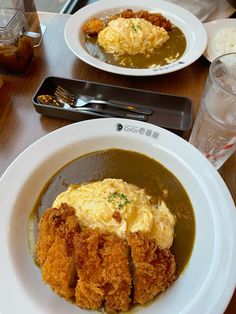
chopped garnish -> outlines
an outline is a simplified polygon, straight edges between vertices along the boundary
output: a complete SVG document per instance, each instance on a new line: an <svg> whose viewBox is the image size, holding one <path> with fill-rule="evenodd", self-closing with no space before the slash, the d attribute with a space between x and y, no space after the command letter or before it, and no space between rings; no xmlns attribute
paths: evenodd
<svg viewBox="0 0 236 314"><path fill-rule="evenodd" d="M119 209L121 209L126 205L132 202L130 200L129 201L125 194L116 192L114 192L109 194L107 200L108 198L108 202L112 203Z"/></svg>
<svg viewBox="0 0 236 314"><path fill-rule="evenodd" d="M135 32L139 31L137 30L140 29L142 28L138 25L132 25L132 30Z"/></svg>

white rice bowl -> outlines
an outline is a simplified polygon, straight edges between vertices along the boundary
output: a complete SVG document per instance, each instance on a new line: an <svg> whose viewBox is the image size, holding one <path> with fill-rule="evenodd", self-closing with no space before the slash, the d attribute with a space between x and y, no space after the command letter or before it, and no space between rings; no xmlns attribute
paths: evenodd
<svg viewBox="0 0 236 314"><path fill-rule="evenodd" d="M236 52L236 26L234 27L227 27L223 28L217 32L215 36L213 37L212 42L213 48L216 54L221 55L228 53L235 52Z"/></svg>
<svg viewBox="0 0 236 314"><path fill-rule="evenodd" d="M220 19L211 21L203 24L207 32L208 37L208 41L206 49L204 53L205 58L212 62L216 58L223 54L232 52L236 52L236 18L230 18L226 19Z"/></svg>

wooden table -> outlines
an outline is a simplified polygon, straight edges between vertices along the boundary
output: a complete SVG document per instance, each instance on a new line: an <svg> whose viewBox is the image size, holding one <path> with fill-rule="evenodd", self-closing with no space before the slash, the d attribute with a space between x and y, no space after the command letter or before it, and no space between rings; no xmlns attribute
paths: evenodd
<svg viewBox="0 0 236 314"><path fill-rule="evenodd" d="M51 13L40 13L40 20L47 28L40 46L35 51L35 58L27 73L23 76L3 76L4 81L4 85L0 90L0 176L17 156L26 148L35 141L44 135L54 130L71 123L71 121L47 117L39 115L35 110L31 100L33 95L43 79L47 76L58 76L79 79L128 87L168 93L177 95L190 97L194 104L194 117L199 104L206 78L208 74L209 62L202 57L190 66L174 73L153 77L134 77L122 76L105 72L94 68L84 63L74 56L67 46L63 37L64 28L69 16ZM236 202L236 153L221 167L220 172L230 191L235 202ZM230 314L236 314L236 293L235 293L225 313ZM185 134L186 139L190 134Z"/></svg>

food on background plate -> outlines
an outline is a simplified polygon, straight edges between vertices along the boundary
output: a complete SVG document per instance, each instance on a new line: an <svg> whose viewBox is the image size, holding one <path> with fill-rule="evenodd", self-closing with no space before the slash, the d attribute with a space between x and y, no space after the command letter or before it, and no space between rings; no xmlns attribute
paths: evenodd
<svg viewBox="0 0 236 314"><path fill-rule="evenodd" d="M89 154L81 157L62 168L50 181L42 193L36 205L35 220L39 216L38 232L35 249L35 258L42 271L42 278L56 293L84 309L97 310L104 310L109 313L129 310L135 304L146 304L173 284L185 266L191 253L194 237L194 218L191 205L185 192L175 177L157 162L141 154L117 149L110 149ZM57 192L58 180L64 184L65 177L67 189L62 192ZM52 206L45 210L45 203L48 197ZM78 184L68 184L77 180ZM40 215L40 207L44 209Z"/></svg>
<svg viewBox="0 0 236 314"><path fill-rule="evenodd" d="M83 30L87 35L96 36L100 33L99 32L107 26L109 22L118 18L122 18L129 19L134 18L143 19L150 22L155 26L163 28L168 31L172 30L172 25L170 21L165 18L164 16L159 13L149 13L148 11L142 10L135 12L130 9L125 10L118 13L119 14L109 16L102 19L95 18L91 18L88 22L85 23L82 28Z"/></svg>
<svg viewBox="0 0 236 314"><path fill-rule="evenodd" d="M212 45L213 49L217 56L223 55L223 54L227 53L236 52L236 27L224 27L216 33L212 40Z"/></svg>
<svg viewBox="0 0 236 314"><path fill-rule="evenodd" d="M117 18L117 19L110 21L107 27L102 30L98 35L98 44L108 53L118 54L121 55L127 53L131 55L135 55L141 53L152 53L154 49L155 49L163 45L169 38L167 31L164 28L155 26L151 23L143 19L137 18L132 18L128 19L122 18Z"/></svg>
<svg viewBox="0 0 236 314"><path fill-rule="evenodd" d="M82 30L86 34L85 43L87 49L90 54L108 63L116 65L134 68L138 68L159 67L163 65L172 63L179 59L184 52L186 47L186 39L182 31L159 13L150 13L143 10L135 12L129 9L118 14L101 19L93 17L83 25Z"/></svg>

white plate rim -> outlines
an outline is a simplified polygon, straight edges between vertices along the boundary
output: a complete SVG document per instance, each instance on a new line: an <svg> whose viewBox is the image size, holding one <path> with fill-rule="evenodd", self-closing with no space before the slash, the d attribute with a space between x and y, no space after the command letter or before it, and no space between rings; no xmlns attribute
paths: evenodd
<svg viewBox="0 0 236 314"><path fill-rule="evenodd" d="M31 309L28 313L45 313L36 308L29 299L25 291L19 291L19 287L15 278L14 271L11 267L12 262L9 254L8 239L10 228L9 224L11 216L11 212L6 210L5 205L12 202L12 193L19 188L19 184L25 180L24 172L18 171L23 168L28 176L37 164L43 162L44 159L49 158L50 153L65 146L69 147L76 137L76 133L93 128L93 132L100 134L114 133L114 126L118 124L139 126L140 127L149 128L162 135L161 145L166 149L172 149L174 140L179 158L184 158L187 151L189 154L184 161L189 168L194 162L194 169L191 169L202 182L209 193L207 196L217 206L215 198L220 193L221 197L217 209L219 215L216 220L221 220L222 227L221 234L218 235L219 242L227 241L224 254L228 252L232 260L225 261L229 268L215 278L214 282L206 282L205 286L192 303L183 313L195 314L199 313L199 307L205 308L206 301L209 301L209 308L203 313L222 313L225 309L232 295L236 282L236 271L235 267L236 255L236 216L234 203L226 186L219 174L211 165L208 160L201 155L195 148L181 138L168 131L156 126L146 123L115 118L107 118L105 123L105 119L99 119L80 122L59 129L43 137L34 143L18 156L16 160L9 166L0 179L1 202L5 211L2 215L2 226L0 230L1 243L0 244L0 258L1 264L0 273L0 290L3 297L0 304L0 309L2 314L14 314L18 313L20 303L26 301L24 305ZM10 300L21 299L15 306L15 312L5 310L9 304L9 294L6 288L6 278L11 283L15 283L12 286ZM135 140L141 136L143 136L132 131L129 136ZM154 146L157 145L155 139L147 137L147 141ZM211 272L216 272L219 266L217 263L211 267ZM221 290L217 289L217 283L223 284ZM11 183L11 193L7 193L9 185ZM205 288L208 291L207 295L203 294ZM166 142L166 139L171 139L170 143ZM48 150L45 157L45 149ZM19 177L15 175L19 172ZM6 263L2 263L3 259ZM86 134L81 137L86 137Z"/></svg>
<svg viewBox="0 0 236 314"><path fill-rule="evenodd" d="M207 32L208 37L208 41L206 49L203 54L206 59L211 62L220 55L214 51L214 50L212 42L214 37L217 33L219 31L224 28L229 27L236 27L236 18L227 18L225 19L219 19L211 21L204 23L204 26Z"/></svg>
<svg viewBox="0 0 236 314"><path fill-rule="evenodd" d="M204 27L200 20L188 11L174 4L160 0L146 0L144 4L142 0L120 0L117 4L117 0L101 0L90 4L82 8L72 15L65 26L64 35L65 40L70 50L80 59L88 64L97 68L112 73L133 76L151 76L169 73L182 69L188 66L198 59L203 53L207 44L207 35ZM79 35L78 34L82 24L92 16L96 15L96 13L116 8L118 10L129 7L127 8L138 9L155 10L162 13L184 31L187 39L187 47L185 53L180 59L173 63L159 68L139 69L124 68L108 64L105 63L93 57L83 48L78 39ZM79 36L82 36L81 31Z"/></svg>

